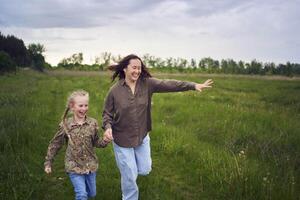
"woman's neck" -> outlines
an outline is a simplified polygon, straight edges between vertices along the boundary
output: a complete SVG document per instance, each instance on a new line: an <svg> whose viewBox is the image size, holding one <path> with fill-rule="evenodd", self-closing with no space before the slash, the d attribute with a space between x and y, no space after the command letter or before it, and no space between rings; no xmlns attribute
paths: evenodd
<svg viewBox="0 0 300 200"><path fill-rule="evenodd" d="M135 94L135 89L136 83L137 81L130 80L127 78L125 78L125 81L126 83L129 87L130 88L133 95Z"/></svg>
<svg viewBox="0 0 300 200"><path fill-rule="evenodd" d="M131 80L130 80L127 78L125 78L125 81L128 86L133 87L135 86L137 81Z"/></svg>

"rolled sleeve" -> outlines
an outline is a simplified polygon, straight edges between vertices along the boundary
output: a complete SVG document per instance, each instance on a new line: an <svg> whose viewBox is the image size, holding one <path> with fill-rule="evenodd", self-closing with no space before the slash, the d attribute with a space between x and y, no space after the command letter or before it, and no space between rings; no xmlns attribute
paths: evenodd
<svg viewBox="0 0 300 200"><path fill-rule="evenodd" d="M102 128L105 130L112 127L113 118L114 112L114 99L111 91L110 91L107 96L105 102L102 117Z"/></svg>
<svg viewBox="0 0 300 200"><path fill-rule="evenodd" d="M106 147L109 142L104 141L104 140L99 137L99 130L98 132L99 128L98 123L95 123L94 125L94 129L93 142L93 146L100 148L102 148Z"/></svg>

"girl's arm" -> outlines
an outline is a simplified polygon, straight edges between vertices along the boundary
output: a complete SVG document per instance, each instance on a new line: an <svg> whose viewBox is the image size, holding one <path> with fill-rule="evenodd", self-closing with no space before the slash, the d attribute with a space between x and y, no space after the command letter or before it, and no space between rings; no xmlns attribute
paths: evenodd
<svg viewBox="0 0 300 200"><path fill-rule="evenodd" d="M148 82L151 93L168 92L177 92L182 91L195 90L202 91L202 89L211 87L212 82L213 83L211 79L209 79L202 84L194 83L195 82L190 82L175 80L171 80L165 79L165 80L153 78L148 78Z"/></svg>
<svg viewBox="0 0 300 200"><path fill-rule="evenodd" d="M63 145L66 138L65 131L64 131L62 123L59 126L58 130L53 138L50 142L48 147L47 154L45 158L45 160L44 164L45 168L50 168L50 173L51 171L51 167L55 156L59 150Z"/></svg>
<svg viewBox="0 0 300 200"><path fill-rule="evenodd" d="M106 137L102 139L100 138L99 137L98 133L99 127L97 122L95 122L94 126L95 130L94 128L95 131L92 139L93 143L93 145L94 147L103 148L107 146L109 144L110 140L106 138Z"/></svg>

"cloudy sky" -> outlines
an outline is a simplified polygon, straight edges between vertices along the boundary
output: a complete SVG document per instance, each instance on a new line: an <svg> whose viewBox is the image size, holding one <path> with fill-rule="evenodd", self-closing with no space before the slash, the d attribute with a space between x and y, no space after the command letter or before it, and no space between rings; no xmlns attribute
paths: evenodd
<svg viewBox="0 0 300 200"><path fill-rule="evenodd" d="M196 58L211 57L219 60L229 58L247 61L254 59L264 62L273 61L277 63L290 61L300 63L300 0L250 0L246 1L236 0L152 0L117 0L111 1L103 0L0 0L0 31L4 34L12 34L24 40L25 44L34 43L44 44L46 48L46 61L55 65L63 58L79 52L84 53L85 63L92 63L95 56L107 51L125 56L130 53L141 55L146 53L164 58L173 57Z"/></svg>

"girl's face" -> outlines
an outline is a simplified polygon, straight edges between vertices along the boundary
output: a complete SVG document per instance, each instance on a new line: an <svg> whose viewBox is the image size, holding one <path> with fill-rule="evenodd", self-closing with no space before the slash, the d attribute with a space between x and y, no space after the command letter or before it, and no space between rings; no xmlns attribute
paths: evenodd
<svg viewBox="0 0 300 200"><path fill-rule="evenodd" d="M141 61L138 59L131 59L128 64L127 68L124 68L125 76L126 79L132 82L133 82L137 81L141 73Z"/></svg>
<svg viewBox="0 0 300 200"><path fill-rule="evenodd" d="M77 96L74 98L74 102L71 104L71 108L74 114L77 119L81 119L85 118L86 114L88 110L88 103L89 99L88 96Z"/></svg>

